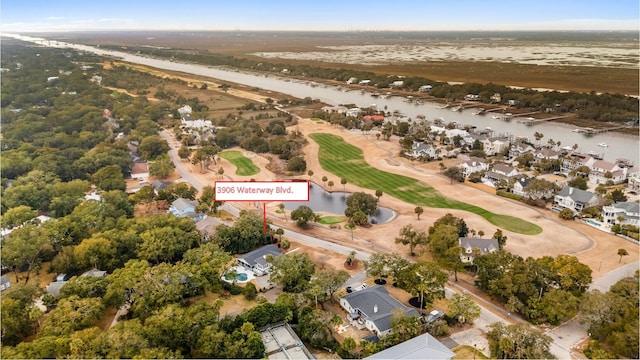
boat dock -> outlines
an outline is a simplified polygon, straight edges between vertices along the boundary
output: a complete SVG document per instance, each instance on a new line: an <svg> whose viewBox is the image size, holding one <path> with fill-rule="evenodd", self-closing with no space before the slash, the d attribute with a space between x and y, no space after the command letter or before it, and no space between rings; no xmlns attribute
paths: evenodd
<svg viewBox="0 0 640 360"><path fill-rule="evenodd" d="M518 120L518 122L530 126L540 123L548 121L551 121L572 116L570 115L565 115L563 116L558 116L540 119L534 119L534 118ZM518 114L518 116L524 115L526 114ZM526 113L529 114L533 114L531 113Z"/></svg>
<svg viewBox="0 0 640 360"><path fill-rule="evenodd" d="M593 135L606 132L620 129L629 128L629 126L625 125L619 125L621 126L616 126L612 127L599 129L589 128L587 127L574 129L573 131L579 133L586 135Z"/></svg>

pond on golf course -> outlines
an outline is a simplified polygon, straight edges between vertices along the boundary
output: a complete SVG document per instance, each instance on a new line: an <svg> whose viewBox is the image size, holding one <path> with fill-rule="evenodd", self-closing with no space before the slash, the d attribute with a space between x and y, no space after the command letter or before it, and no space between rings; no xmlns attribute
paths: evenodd
<svg viewBox="0 0 640 360"><path fill-rule="evenodd" d="M328 192L316 184L310 182L310 197L308 202L284 202L285 209L290 210L294 210L303 205L307 206L315 212L329 213L339 215L343 215L346 208L346 199L352 193L344 192ZM376 214L372 216L368 216L370 224L383 224L389 222L395 217L396 213L391 209L382 207L378 207Z"/></svg>

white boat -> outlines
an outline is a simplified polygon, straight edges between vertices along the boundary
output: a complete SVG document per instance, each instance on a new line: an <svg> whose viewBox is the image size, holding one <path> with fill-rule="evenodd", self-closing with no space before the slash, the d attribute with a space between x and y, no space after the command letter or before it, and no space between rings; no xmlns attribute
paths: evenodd
<svg viewBox="0 0 640 360"><path fill-rule="evenodd" d="M604 142L598 143L598 146L603 147L608 147L608 144L604 143L606 142Z"/></svg>

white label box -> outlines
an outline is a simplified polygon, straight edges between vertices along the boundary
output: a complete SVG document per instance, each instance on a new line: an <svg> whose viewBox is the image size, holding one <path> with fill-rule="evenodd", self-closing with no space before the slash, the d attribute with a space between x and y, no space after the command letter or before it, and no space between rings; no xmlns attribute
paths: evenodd
<svg viewBox="0 0 640 360"><path fill-rule="evenodd" d="M277 202L296 201L309 201L310 193L309 181L215 181L215 200L220 202L231 201L243 201L264 202L279 201Z"/></svg>

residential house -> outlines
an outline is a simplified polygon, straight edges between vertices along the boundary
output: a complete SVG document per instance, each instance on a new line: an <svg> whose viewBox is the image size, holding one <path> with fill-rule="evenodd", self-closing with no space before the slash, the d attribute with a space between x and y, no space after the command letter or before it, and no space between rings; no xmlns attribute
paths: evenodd
<svg viewBox="0 0 640 360"><path fill-rule="evenodd" d="M347 112L348 110L348 108L344 106L325 106L320 109L324 112L331 113L338 113L343 114Z"/></svg>
<svg viewBox="0 0 640 360"><path fill-rule="evenodd" d="M359 290L345 295L340 298L340 306L351 315L349 316L354 319L359 317L364 320L365 327L379 336L387 334L391 332L393 311L398 309L408 316L420 316L417 310L406 306L389 294L385 287L376 285Z"/></svg>
<svg viewBox="0 0 640 360"><path fill-rule="evenodd" d="M419 87L418 92L428 92L432 91L432 85L423 85Z"/></svg>
<svg viewBox="0 0 640 360"><path fill-rule="evenodd" d="M354 84L358 82L358 79L355 77L351 77L345 82L348 84Z"/></svg>
<svg viewBox="0 0 640 360"><path fill-rule="evenodd" d="M371 84L371 80L367 79L363 80L362 80L357 83L360 85L369 85Z"/></svg>
<svg viewBox="0 0 640 360"><path fill-rule="evenodd" d="M2 275L0 278L0 291L3 291L11 287L11 281L8 275Z"/></svg>
<svg viewBox="0 0 640 360"><path fill-rule="evenodd" d="M46 292L56 297L60 295L60 291L62 287L66 284L70 277L69 275L65 274L60 274L56 276L55 281L51 282L47 287Z"/></svg>
<svg viewBox="0 0 640 360"><path fill-rule="evenodd" d="M398 81L395 81L390 84L390 88L402 88L404 85L404 81L400 80L396 80Z"/></svg>
<svg viewBox="0 0 640 360"><path fill-rule="evenodd" d="M495 184L501 180L509 181L511 177L515 176L519 174L518 170L507 165L502 163L498 163L493 165L491 169L485 173L483 181L488 181Z"/></svg>
<svg viewBox="0 0 640 360"><path fill-rule="evenodd" d="M528 185L531 180L530 178L524 177L519 177L514 183L512 191L513 194L524 197L528 197L524 190L524 188Z"/></svg>
<svg viewBox="0 0 640 360"><path fill-rule="evenodd" d="M345 115L348 116L357 117L363 110L357 107L355 108L351 108L346 111Z"/></svg>
<svg viewBox="0 0 640 360"><path fill-rule="evenodd" d="M483 159L471 156L469 160L459 165L462 171L465 178L468 177L472 173L480 171L484 171L489 169L489 163Z"/></svg>
<svg viewBox="0 0 640 360"><path fill-rule="evenodd" d="M474 254L473 249L479 249L479 254L483 255L494 252L499 250L499 246L498 241L494 239L474 238L468 238L459 238L459 244L463 251L460 257L462 262L467 263L472 263L474 260Z"/></svg>
<svg viewBox="0 0 640 360"><path fill-rule="evenodd" d="M514 159L523 155L527 153L534 152L535 148L529 144L523 141L518 141L511 145L510 147L508 156L510 160Z"/></svg>
<svg viewBox="0 0 640 360"><path fill-rule="evenodd" d="M455 354L443 344L428 333L423 334L374 354L365 358L365 360L369 359L374 360L380 359L397 360L422 359L437 359L448 360L453 358Z"/></svg>
<svg viewBox="0 0 640 360"><path fill-rule="evenodd" d="M640 226L640 203L634 202L619 202L608 206L604 206L602 211L603 219L605 223L613 225L617 224L626 225Z"/></svg>
<svg viewBox="0 0 640 360"><path fill-rule="evenodd" d="M406 153L407 155L416 159L422 158L431 159L436 158L436 148L429 144L425 144L421 142L414 142L412 145L411 151Z"/></svg>
<svg viewBox="0 0 640 360"><path fill-rule="evenodd" d="M621 168L620 164L610 162L602 160L597 160L591 165L589 175L589 180L598 184L605 183L610 180L615 184L619 184L627 180L627 174L628 168L622 166Z"/></svg>
<svg viewBox="0 0 640 360"><path fill-rule="evenodd" d="M545 160L555 160L559 159L562 152L558 151L548 148L544 148L538 149L538 150L534 152L534 159L536 159L536 161Z"/></svg>
<svg viewBox="0 0 640 360"><path fill-rule="evenodd" d="M588 207L596 205L598 201L598 197L594 194L590 192L568 186L565 186L554 198L554 204L564 208L568 208L577 213Z"/></svg>
<svg viewBox="0 0 640 360"><path fill-rule="evenodd" d="M169 185L173 184L173 181L168 181L156 180L152 180L150 184L154 189L155 193L158 194L158 192L163 190L167 188Z"/></svg>
<svg viewBox="0 0 640 360"><path fill-rule="evenodd" d="M177 198L171 205L168 211L174 215L180 217L188 217L197 222L205 219L207 214L200 213L196 213L195 208L199 204L197 200L191 200L183 198Z"/></svg>
<svg viewBox="0 0 640 360"><path fill-rule="evenodd" d="M594 157L588 154L577 152L570 152L562 159L561 170L564 173L568 173L575 169L580 167L585 166L589 168L597 161Z"/></svg>
<svg viewBox="0 0 640 360"><path fill-rule="evenodd" d="M200 233L202 242L207 242L211 240L215 235L217 231L217 227L222 224L229 225L224 222L216 217L208 217L201 221L196 224L196 228Z"/></svg>
<svg viewBox="0 0 640 360"><path fill-rule="evenodd" d="M106 278L107 274L107 272L94 268L90 270L85 272L80 275L82 277L89 277Z"/></svg>
<svg viewBox="0 0 640 360"><path fill-rule="evenodd" d="M149 166L147 162L135 162L132 167L131 170L131 178L139 180L140 182L147 181L150 175L149 170Z"/></svg>
<svg viewBox="0 0 640 360"><path fill-rule="evenodd" d="M500 103L502 101L501 94L499 93L495 93L490 97L490 101L493 103Z"/></svg>
<svg viewBox="0 0 640 360"><path fill-rule="evenodd" d="M271 244L272 245L266 245L243 255L242 257L238 258L237 262L242 266L253 271L257 276L261 276L269 273L273 263L268 262L267 259L268 256L276 257L282 254L281 250L275 245Z"/></svg>
<svg viewBox="0 0 640 360"><path fill-rule="evenodd" d="M480 100L480 96L477 94L468 94L463 98L467 101L478 101Z"/></svg>
<svg viewBox="0 0 640 360"><path fill-rule="evenodd" d="M494 138L495 139L486 138L479 141L483 144L483 151L489 156L493 156L497 154L501 154L505 152L510 146L510 142L506 139Z"/></svg>
<svg viewBox="0 0 640 360"><path fill-rule="evenodd" d="M628 191L639 192L640 190L640 171L636 171L628 175L628 185L627 187Z"/></svg>

